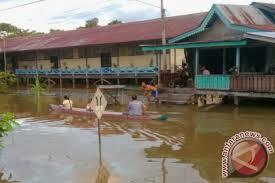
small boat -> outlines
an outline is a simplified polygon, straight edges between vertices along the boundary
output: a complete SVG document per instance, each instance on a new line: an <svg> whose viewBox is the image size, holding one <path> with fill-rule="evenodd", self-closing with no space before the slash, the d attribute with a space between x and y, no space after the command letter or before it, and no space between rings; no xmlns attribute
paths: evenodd
<svg viewBox="0 0 275 183"><path fill-rule="evenodd" d="M167 120L167 116L165 115L156 114L152 115L153 114L148 114L140 116L134 115L127 115L127 114L122 112L104 111L102 117L103 118L125 120L138 120L143 121L154 120L158 120L163 121ZM53 113L66 113L76 115L92 116L95 117L95 113L82 108L77 108L73 107L72 109L67 109L62 106L63 105L58 105L50 104L49 107L49 111Z"/></svg>

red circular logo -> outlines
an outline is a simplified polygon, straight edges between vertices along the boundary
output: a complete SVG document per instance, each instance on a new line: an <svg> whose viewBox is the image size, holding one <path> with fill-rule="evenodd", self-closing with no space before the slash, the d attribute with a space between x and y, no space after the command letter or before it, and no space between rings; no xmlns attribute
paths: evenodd
<svg viewBox="0 0 275 183"><path fill-rule="evenodd" d="M239 175L248 177L249 176L254 176L261 172L265 167L267 163L268 159L268 155L266 150L264 146L256 141L250 140L243 140L236 145L231 152L231 164L235 171L235 173L239 174Z"/></svg>

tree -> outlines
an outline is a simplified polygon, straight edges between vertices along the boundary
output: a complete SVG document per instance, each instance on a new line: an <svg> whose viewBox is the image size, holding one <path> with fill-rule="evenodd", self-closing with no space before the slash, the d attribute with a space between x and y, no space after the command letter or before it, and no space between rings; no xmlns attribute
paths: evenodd
<svg viewBox="0 0 275 183"><path fill-rule="evenodd" d="M122 22L122 21L115 19L117 20L114 20L109 23L108 24L108 25L121 24Z"/></svg>
<svg viewBox="0 0 275 183"><path fill-rule="evenodd" d="M96 18L91 19L86 21L85 28L90 28L99 26L98 25L99 19L95 17Z"/></svg>
<svg viewBox="0 0 275 183"><path fill-rule="evenodd" d="M57 29L50 29L49 33L50 32L51 33L56 32L60 32L65 30Z"/></svg>
<svg viewBox="0 0 275 183"><path fill-rule="evenodd" d="M9 37L23 36L37 34L41 34L40 32L32 31L31 31L27 29L22 29L15 26L11 24L7 23L0 23L0 31L6 31L8 33Z"/></svg>

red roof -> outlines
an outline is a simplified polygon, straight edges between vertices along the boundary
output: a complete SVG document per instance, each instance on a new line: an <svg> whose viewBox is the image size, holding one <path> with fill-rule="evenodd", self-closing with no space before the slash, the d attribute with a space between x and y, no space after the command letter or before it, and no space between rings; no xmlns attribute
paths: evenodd
<svg viewBox="0 0 275 183"><path fill-rule="evenodd" d="M6 51L9 52L19 51L36 50L56 48L60 48L80 46L91 45L98 45L107 44L122 43L153 40L161 40L161 31L163 27L161 19L154 19L152 20L148 20L136 22L126 23L100 27L74 30L70 31L58 32L46 34L31 36L24 37L10 38L6 40ZM178 35L191 30L198 26L206 15L206 13L197 13L193 14L171 17L166 18L165 22L166 28L166 38L172 38Z"/></svg>
<svg viewBox="0 0 275 183"><path fill-rule="evenodd" d="M221 5L216 5L218 8L223 14L231 24L244 25L252 24L253 25L257 25L272 24L272 23L260 10L255 7L251 5L235 5L219 4Z"/></svg>

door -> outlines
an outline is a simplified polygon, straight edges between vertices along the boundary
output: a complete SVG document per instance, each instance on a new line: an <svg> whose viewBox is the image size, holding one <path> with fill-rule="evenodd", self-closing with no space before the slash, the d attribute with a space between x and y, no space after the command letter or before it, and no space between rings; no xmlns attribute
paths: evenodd
<svg viewBox="0 0 275 183"><path fill-rule="evenodd" d="M101 53L101 67L112 67L111 58L111 53Z"/></svg>
<svg viewBox="0 0 275 183"><path fill-rule="evenodd" d="M52 68L51 66L52 69L57 69L58 67L58 56L50 56L50 60Z"/></svg>

